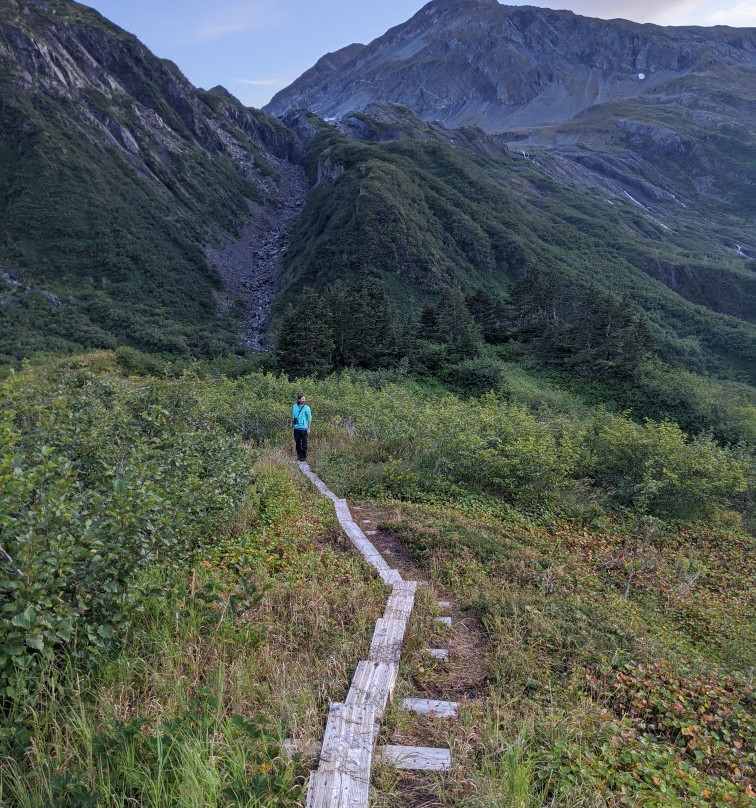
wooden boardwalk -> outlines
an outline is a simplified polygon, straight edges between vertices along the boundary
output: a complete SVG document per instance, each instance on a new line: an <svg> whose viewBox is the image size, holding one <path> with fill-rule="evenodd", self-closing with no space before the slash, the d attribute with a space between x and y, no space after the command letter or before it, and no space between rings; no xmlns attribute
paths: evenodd
<svg viewBox="0 0 756 808"><path fill-rule="evenodd" d="M376 758L401 768L448 770L451 764L450 750L389 746L376 750L375 746L381 719L391 698L396 684L403 641L414 605L418 582L403 580L399 572L391 567L352 518L346 500L338 498L311 470L306 462L299 462L299 468L323 495L332 500L341 527L365 560L391 589L383 616L377 620L367 660L359 662L344 702L333 703L330 707L317 770L310 773L306 808L368 808L370 780L373 762ZM405 700L404 708L432 715L454 717L458 705L452 703ZM434 655L445 653L440 649L434 649Z"/></svg>

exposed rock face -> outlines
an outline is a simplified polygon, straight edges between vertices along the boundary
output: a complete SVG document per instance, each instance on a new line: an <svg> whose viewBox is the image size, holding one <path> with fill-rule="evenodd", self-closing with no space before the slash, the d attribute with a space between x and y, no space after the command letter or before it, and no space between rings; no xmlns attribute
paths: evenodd
<svg viewBox="0 0 756 808"><path fill-rule="evenodd" d="M348 136L355 139L376 142L383 142L396 140L434 141L469 150L487 157L500 158L509 156L510 152L503 138L498 135L488 135L477 127L464 127L453 129L434 121L421 121L409 108L387 103L374 103L367 106L362 113L355 112L346 114L334 122L334 126Z"/></svg>
<svg viewBox="0 0 756 808"><path fill-rule="evenodd" d="M304 168L276 157L272 162L278 174L277 181L268 183L265 205L250 202L250 216L237 237L223 234L206 246L205 252L210 264L219 274L223 281L225 306L230 307L236 300L245 303L243 344L257 350L270 350L272 346L269 331L271 311L273 300L281 285L284 269L284 259L288 248L290 233L307 200L309 185Z"/></svg>
<svg viewBox="0 0 756 808"><path fill-rule="evenodd" d="M449 126L477 125L488 131L562 123L596 104L649 96L683 78L715 72L734 81L751 75L756 67L756 29L664 28L618 20L606 21L587 18L565 11L499 5L495 0L433 0L408 21L365 46L352 45L323 59L272 100L265 110L279 115L292 108L307 108L324 117L338 117L380 100L408 106L423 119L440 121Z"/></svg>
<svg viewBox="0 0 756 808"><path fill-rule="evenodd" d="M302 107L334 121L342 131L363 140L392 140L391 124L417 138L419 130L385 111L407 109L435 127L434 137L469 147L454 136L460 127L478 127L496 136L485 145L487 149L509 147L511 154L536 164L559 183L606 193L611 204L630 204L647 211L647 236L663 237L675 226L709 232L721 251L747 257L755 250L756 195L752 164L756 156L756 29L668 27L585 18L568 11L501 5L494 0L433 0L408 21L365 46L352 45L325 58L274 97L266 109L277 115ZM361 118L362 112L387 124L379 130ZM439 123L454 130L445 134Z"/></svg>
<svg viewBox="0 0 756 808"><path fill-rule="evenodd" d="M0 0L0 146L24 151L23 132L38 134L52 122L65 137L81 138L96 146L103 161L114 165L125 159L161 198L172 197L177 207L206 219L209 256L219 258L218 243L256 245L249 250L229 249L214 263L226 285L220 296L228 309L236 302L244 310L245 343L258 347L265 345L272 294L280 280L282 251L291 222L304 203L308 189L303 170L296 165L304 152L296 134L265 113L245 107L221 86L207 92L194 87L173 63L156 58L143 44L90 9L67 0ZM230 226L226 201L219 199L194 200L186 189L186 172L192 171L197 154L223 169L228 159L248 184L251 208L246 222L236 223L242 235L222 231ZM54 283L55 277L41 279Z"/></svg>

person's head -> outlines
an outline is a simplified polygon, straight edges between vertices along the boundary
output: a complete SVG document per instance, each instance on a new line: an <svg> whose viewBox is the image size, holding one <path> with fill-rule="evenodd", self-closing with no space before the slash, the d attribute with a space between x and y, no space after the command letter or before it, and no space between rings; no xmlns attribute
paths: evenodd
<svg viewBox="0 0 756 808"><path fill-rule="evenodd" d="M296 400L298 404L303 404L306 402L306 398L304 394L298 394Z"/></svg>

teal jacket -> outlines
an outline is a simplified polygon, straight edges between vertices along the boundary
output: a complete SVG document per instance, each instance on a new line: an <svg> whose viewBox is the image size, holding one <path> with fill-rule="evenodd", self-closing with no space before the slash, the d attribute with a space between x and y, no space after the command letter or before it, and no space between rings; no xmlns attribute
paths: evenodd
<svg viewBox="0 0 756 808"><path fill-rule="evenodd" d="M292 420L295 429L299 429L303 430L308 428L312 417L309 405L305 404L301 406L299 404L295 403L292 408Z"/></svg>

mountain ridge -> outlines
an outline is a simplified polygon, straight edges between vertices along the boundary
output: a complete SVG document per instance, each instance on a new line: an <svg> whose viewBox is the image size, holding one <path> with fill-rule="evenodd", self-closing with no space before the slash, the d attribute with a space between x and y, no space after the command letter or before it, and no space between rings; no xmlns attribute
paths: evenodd
<svg viewBox="0 0 756 808"><path fill-rule="evenodd" d="M714 291L718 260L756 258L756 29L683 27L669 28L620 20L597 20L563 11L468 0L433 0L405 22L365 45L317 65L275 96L265 109L276 114L302 106L355 137L363 138L365 127L357 119L380 108L406 109L426 122L447 126L451 134L462 126L479 127L508 147L511 155L533 164L561 185L602 195L609 206L628 203L647 213L647 235L679 245L684 231L696 231L706 236L699 277ZM686 294L686 271L664 270L664 259L647 269L671 288ZM740 267L747 274L753 273L747 262Z"/></svg>
<svg viewBox="0 0 756 808"><path fill-rule="evenodd" d="M277 115L300 105L326 118L361 109L368 93L356 84L371 84L371 100L398 103L412 108L421 118L438 120L451 127L474 123L489 131L504 131L514 125L540 125L565 121L564 105L537 106L536 100L554 82L552 58L557 49L560 62L569 62L579 73L573 83L584 85L582 97L571 99L568 118L608 98L605 73L623 71L623 75L611 77L620 87L615 91L618 98L645 94L673 78L679 78L697 66L708 67L719 62L744 62L756 68L756 29L680 27L670 28L621 20L598 20L572 13L529 6L504 6L493 0L432 0L408 20L363 46L350 45L319 62L288 87L278 92L263 109ZM471 103L460 100L463 87L498 107L486 115L469 111ZM475 59L482 54L465 46L477 35L492 49L507 50L501 54L487 53L488 63ZM328 69L331 80L334 64L343 72L335 88L318 84L319 73ZM414 70L413 57L419 54L433 66L422 73ZM446 90L441 98L423 84L428 78ZM389 64L395 74L381 82L377 68ZM711 52L713 39L718 47L728 48L725 61ZM465 79L455 85L446 74L461 69ZM546 64L533 64L539 43ZM509 82L502 81L504 69L514 69ZM603 41L600 49L593 44L599 35ZM490 64L490 57L501 58L501 64ZM694 57L692 47L704 48Z"/></svg>

